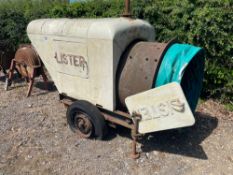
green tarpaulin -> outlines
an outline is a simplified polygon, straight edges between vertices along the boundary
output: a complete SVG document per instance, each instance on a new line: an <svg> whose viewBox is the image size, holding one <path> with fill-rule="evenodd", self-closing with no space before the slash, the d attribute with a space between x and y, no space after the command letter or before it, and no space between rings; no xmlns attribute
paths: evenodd
<svg viewBox="0 0 233 175"><path fill-rule="evenodd" d="M182 87L188 102L193 112L195 111L201 91L204 71L204 53L201 48L186 44L173 44L168 50L165 54L158 73L155 84L155 88L161 86L171 82L176 82L180 83Z"/></svg>

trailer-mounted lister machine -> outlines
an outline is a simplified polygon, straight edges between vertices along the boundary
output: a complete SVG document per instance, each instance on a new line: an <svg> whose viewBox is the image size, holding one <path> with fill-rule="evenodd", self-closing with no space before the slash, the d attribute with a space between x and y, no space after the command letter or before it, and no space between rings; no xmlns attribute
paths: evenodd
<svg viewBox="0 0 233 175"><path fill-rule="evenodd" d="M157 131L192 126L195 122L193 114L195 110L202 86L204 67L204 54L202 49L191 45L179 43L175 41L171 41L167 43L159 43L154 41L155 36L155 32L152 26L147 22L143 20L130 18L129 9L129 1L126 1L126 9L124 17L103 19L42 19L31 21L27 28L28 35L33 45L51 76L59 92L60 100L68 107L67 112L67 120L70 128L84 138L94 137L98 139L103 139L107 131L107 125L113 126L121 125L127 128L131 129L133 141L132 157L137 159L139 155L136 150L136 143L138 136Z"/></svg>

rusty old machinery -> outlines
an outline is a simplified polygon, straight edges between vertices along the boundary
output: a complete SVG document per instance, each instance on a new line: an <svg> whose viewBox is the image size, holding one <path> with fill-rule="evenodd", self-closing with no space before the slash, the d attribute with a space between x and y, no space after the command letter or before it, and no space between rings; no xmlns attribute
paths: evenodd
<svg viewBox="0 0 233 175"><path fill-rule="evenodd" d="M169 47L176 41L172 40L167 43L149 42L137 42L131 45L124 54L121 59L121 63L120 63L117 75L117 80L118 104L121 109L125 109L125 101L126 97L148 90L152 88L160 66L163 57Z"/></svg>
<svg viewBox="0 0 233 175"><path fill-rule="evenodd" d="M29 83L29 87L27 93L27 97L29 97L31 93L34 82L35 77L43 76L42 77L43 79L47 89L47 82L48 80L46 75L41 61L39 56L35 50L32 45L26 44L22 45L21 44L18 50L17 50L15 54L14 59L12 59L10 69L8 75L8 76L6 79L6 85L5 89L8 90L8 86L10 86L12 81L14 70L15 70L19 73L21 77L27 79L25 80Z"/></svg>
<svg viewBox="0 0 233 175"><path fill-rule="evenodd" d="M131 135L133 140L132 145L132 151L130 155L131 158L135 159L139 158L140 155L137 150L137 142L141 134L138 133L138 129L141 118L141 114L134 113L131 115L127 112L125 101L126 97L145 91L150 90L153 86L154 82L164 56L169 47L177 41L173 40L166 43L151 42L137 41L132 42L121 56L120 61L118 65L116 77L116 99L117 107L115 111L111 111L106 109L99 105L95 105L101 113L104 118L112 128L118 125L123 126L131 130ZM77 121L76 119L77 128L82 128L78 131L83 131L80 136L87 138L91 135L89 132L92 127L90 123L86 121L86 118L79 116ZM59 94L60 100L68 109L78 100L67 96L66 94ZM125 0L125 8L124 12L122 16L131 18L130 7L130 0Z"/></svg>
<svg viewBox="0 0 233 175"><path fill-rule="evenodd" d="M140 114L135 113L132 115L128 114L125 104L125 98L131 95L136 94L140 92L150 90L153 86L154 79L158 71L164 55L170 46L176 41L172 39L169 43L147 42L132 42L126 50L121 57L116 77L116 84L118 108L114 111L110 111L105 109L101 106L97 105L98 110L99 110L104 118L112 128L118 125L123 126L131 130L131 135L133 140L132 145L132 151L130 155L133 159L137 159L139 156L137 149L137 142L140 136L141 136L138 132L138 126L141 119ZM78 133L81 137L88 138L90 135L90 129L92 126L82 115L76 118L78 118L75 123L77 124L77 128L81 128ZM60 100L69 110L70 106L76 102L76 99L71 98L66 96L66 94L60 94ZM79 132L82 131L82 133Z"/></svg>
<svg viewBox="0 0 233 175"><path fill-rule="evenodd" d="M116 128L117 125L123 126L131 130L131 136L133 140L132 143L132 151L131 151L129 156L134 159L136 159L140 157L140 155L138 151L137 150L137 142L140 136L141 136L138 132L138 126L141 119L141 118L140 114L135 113L131 116L129 113L118 110L114 111L110 111L105 109L100 106L97 105L96 107L94 106L88 106L94 109L88 111L92 111L97 109L99 110L95 112L95 115L99 113L100 110L101 114L101 117L102 115L107 122L108 120L108 125L111 127ZM88 138L91 136L91 132L94 128L91 121L91 124L89 119L89 122L86 117L86 114L82 113L79 114L74 116L75 122L73 123L77 127L70 125L72 130L76 132L80 136L83 138ZM70 109L73 105L75 103L81 101L68 97L63 94L59 94L60 102L64 104L68 109L67 112L71 110ZM69 122L69 117L68 119L68 124Z"/></svg>
<svg viewBox="0 0 233 175"><path fill-rule="evenodd" d="M115 43L116 36L120 38L120 36L125 45L115 58L108 55L114 55L110 48L101 50L99 47L88 46L86 43L80 44L79 36L87 37L85 32L83 36L79 34L78 26L83 27L82 31L89 31L93 36L89 41L97 44L94 46L99 46L96 35L100 34L94 30L90 30L90 26L84 26L76 20L60 20L61 24L68 25L61 31L57 31L57 20L44 20L43 24L37 21L30 23L28 29L28 35L44 62L59 91L60 101L68 107L66 115L70 128L80 136L86 138L93 136L97 139L103 139L106 132L106 125L114 127L121 125L131 130L131 135L133 140L131 157L136 159L140 156L137 150L137 141L141 133L149 133L147 132L139 132L141 124L145 118L138 110L127 110L125 102L126 98L132 95L151 90L155 87L155 81L166 57L166 54L175 43L174 39L167 43L150 42L155 38L148 34L153 34L153 28L145 22L128 19L131 17L130 8L130 0L125 0L125 10L122 16L127 17L122 19L116 19L108 22L104 29L112 29L108 25L114 27L121 24L122 28L118 28L118 31L112 31L112 36L103 41L104 48L108 48L109 43ZM32 89L35 77L42 76L44 81L47 82L47 78L44 71L42 63L38 54L32 45L21 45L15 54L13 61L12 59L8 77L6 80L6 90L11 83L14 71L15 70L24 78L29 82L29 86L27 96L30 96ZM51 55L54 54L54 49L50 49L42 47L50 41L57 41L51 43L55 45L55 54L57 57L57 52L71 53L65 60L84 55L88 58L87 64L90 69L90 76L95 78L81 77L83 69L74 68L69 65L58 65L57 59L51 59ZM122 38L128 38L121 35L116 35L124 31L129 33L137 29L142 33L142 37L137 32L134 37L124 41ZM65 29L70 27L71 23L78 23L77 27L71 35L70 31ZM117 44L111 47L118 52L119 48ZM53 63L48 65L46 59L50 60ZM104 95L112 98L103 100ZM187 80L182 83L186 85L190 82ZM57 35L62 38L58 39L53 37ZM93 99L89 94L97 96ZM92 76L91 71L97 76ZM77 47L83 47L79 51ZM97 63L98 56L101 57ZM69 41L71 37L74 41ZM107 76L112 77L107 80ZM40 41L37 37L41 37ZM41 56L45 53L46 56ZM129 28L133 30L126 30ZM39 31L34 29L41 29ZM100 62L103 60L107 62ZM92 41L94 37L95 41Z"/></svg>

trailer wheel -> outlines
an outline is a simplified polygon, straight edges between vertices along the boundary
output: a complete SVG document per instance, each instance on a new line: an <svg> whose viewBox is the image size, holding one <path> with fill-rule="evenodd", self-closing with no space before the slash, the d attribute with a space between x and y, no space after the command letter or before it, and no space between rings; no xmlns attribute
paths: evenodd
<svg viewBox="0 0 233 175"><path fill-rule="evenodd" d="M86 101L81 100L75 102L68 107L66 117L67 115L67 121L72 131L85 138L88 138L93 137L99 140L103 139L106 133L106 123L104 118L101 114L97 107L90 103Z"/></svg>

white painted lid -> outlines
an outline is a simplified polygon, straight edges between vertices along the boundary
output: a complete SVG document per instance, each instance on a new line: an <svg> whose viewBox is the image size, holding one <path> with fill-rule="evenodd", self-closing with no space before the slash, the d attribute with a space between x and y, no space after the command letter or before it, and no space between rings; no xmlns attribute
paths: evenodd
<svg viewBox="0 0 233 175"><path fill-rule="evenodd" d="M139 36L141 38L154 38L154 30L152 26L147 22L143 20L137 19L131 19L121 17L123 18L111 18L89 19L68 19L64 18L60 19L41 19L30 22L27 28L27 34L50 35L70 37L90 38L103 39L113 39L117 36L121 36L130 37L129 35ZM140 35L145 35L141 37Z"/></svg>

